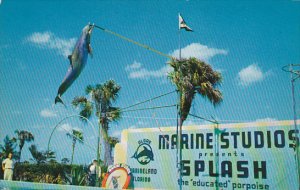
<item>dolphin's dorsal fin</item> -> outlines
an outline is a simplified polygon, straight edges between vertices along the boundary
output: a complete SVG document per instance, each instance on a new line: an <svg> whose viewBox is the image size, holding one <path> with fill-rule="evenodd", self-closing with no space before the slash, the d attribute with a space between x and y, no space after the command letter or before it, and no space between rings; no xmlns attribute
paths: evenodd
<svg viewBox="0 0 300 190"><path fill-rule="evenodd" d="M73 68L72 61L72 55L68 55L68 58L70 62L71 67Z"/></svg>

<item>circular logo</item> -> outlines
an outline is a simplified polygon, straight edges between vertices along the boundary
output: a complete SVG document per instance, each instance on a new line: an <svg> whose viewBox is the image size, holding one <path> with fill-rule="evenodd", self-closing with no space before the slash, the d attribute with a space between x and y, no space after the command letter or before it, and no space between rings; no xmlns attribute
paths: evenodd
<svg viewBox="0 0 300 190"><path fill-rule="evenodd" d="M132 157L133 158L135 158L140 164L145 165L149 163L150 161L154 161L154 157L151 146L150 145L146 143L142 143L142 145L141 143Z"/></svg>
<svg viewBox="0 0 300 190"><path fill-rule="evenodd" d="M129 186L131 180L130 169L126 164L116 164L108 169L108 173L105 176L102 182L102 187L112 189L127 189Z"/></svg>

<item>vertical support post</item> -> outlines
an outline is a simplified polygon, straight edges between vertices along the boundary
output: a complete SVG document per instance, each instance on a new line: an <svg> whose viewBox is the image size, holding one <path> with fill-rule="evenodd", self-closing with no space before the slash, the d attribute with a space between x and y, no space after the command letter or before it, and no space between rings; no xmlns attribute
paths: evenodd
<svg viewBox="0 0 300 190"><path fill-rule="evenodd" d="M181 147L182 141L181 143L182 137L182 123L180 115L180 102L181 92L179 91L178 97L177 114L177 164L179 176L179 189L182 190L182 145ZM180 22L179 25L178 33L179 55L179 65L181 60L181 47L180 30ZM180 64L179 66L179 74L181 71L181 66ZM178 147L179 149L179 160L178 157ZM180 76L181 78L181 73Z"/></svg>
<svg viewBox="0 0 300 190"><path fill-rule="evenodd" d="M215 120L216 127L214 127L215 139L215 145L214 152L215 150L215 155L217 155L218 152L219 154L219 123L216 121ZM216 177L216 183L219 183L219 175L220 177L219 170L219 158L218 156L215 156L215 160L216 172L217 176ZM219 188L220 187L216 186L216 190L219 190Z"/></svg>
<svg viewBox="0 0 300 190"><path fill-rule="evenodd" d="M296 108L295 91L295 86L294 84L295 80L299 77L294 78L293 75L292 69L290 66L291 76L292 92L293 111L294 115L294 125L295 131L298 131L297 121ZM297 177L299 189L300 189L300 177L299 160L299 144L298 146L296 139L295 142L295 161L297 172Z"/></svg>
<svg viewBox="0 0 300 190"><path fill-rule="evenodd" d="M100 139L102 132L102 125L101 121L102 117L101 100L98 106L99 106L98 110L99 108L98 113L100 114L98 128L98 132L97 147L97 161L100 167L100 163L101 149L101 144ZM96 175L96 186L100 187L98 186L100 186L99 181L99 177L97 173Z"/></svg>

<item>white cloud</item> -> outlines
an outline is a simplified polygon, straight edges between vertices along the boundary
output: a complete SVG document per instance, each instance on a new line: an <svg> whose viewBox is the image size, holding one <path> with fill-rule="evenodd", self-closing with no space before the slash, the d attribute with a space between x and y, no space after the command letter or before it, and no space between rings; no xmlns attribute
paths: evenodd
<svg viewBox="0 0 300 190"><path fill-rule="evenodd" d="M58 53L66 57L71 54L71 52L76 42L76 40L75 38L67 39L63 39L56 36L52 33L47 31L48 32L39 33L41 32L35 32L26 38L26 41L40 46L41 47L50 49L54 49L58 51Z"/></svg>
<svg viewBox="0 0 300 190"><path fill-rule="evenodd" d="M263 72L258 65L254 64L252 64L247 67L242 69L238 74L238 76L239 84L243 86L248 86L254 83L261 81L265 78L270 74L270 71L263 73Z"/></svg>
<svg viewBox="0 0 300 190"><path fill-rule="evenodd" d="M125 68L126 71L132 71L130 70L140 69L142 65L140 65L142 64L136 61L134 61L134 63L130 65L127 65Z"/></svg>
<svg viewBox="0 0 300 190"><path fill-rule="evenodd" d="M172 68L168 65L166 65L157 70L149 70L145 68L144 68L142 64L136 61L134 61L134 63L125 67L125 69L128 73L129 74L129 78L134 79L142 79L155 78L159 78L167 76L168 73L172 71Z"/></svg>
<svg viewBox="0 0 300 190"><path fill-rule="evenodd" d="M127 65L125 68L129 76L129 78L134 79L140 79L157 78L161 78L167 76L168 73L172 71L172 68L168 65L166 65L156 70L150 70L146 68L140 63L136 61L134 61L131 65ZM227 50L211 48L208 47L199 43L193 43L181 49L181 54L183 59L184 58L195 57L201 60L206 61L217 55L227 55L228 51ZM179 50L174 50L171 54L171 56L175 57L179 57Z"/></svg>
<svg viewBox="0 0 300 190"><path fill-rule="evenodd" d="M66 123L67 124L62 124L58 129L58 131L67 132L68 130L68 132L72 131L73 128L70 124Z"/></svg>
<svg viewBox="0 0 300 190"><path fill-rule="evenodd" d="M32 42L33 43L40 44L49 43L50 41L50 37L51 33L49 32L47 32L41 33L36 32L34 33L30 36L28 37L28 41Z"/></svg>
<svg viewBox="0 0 300 190"><path fill-rule="evenodd" d="M55 117L58 115L56 113L51 110L47 109L45 109L41 111L40 114L41 116L47 118Z"/></svg>
<svg viewBox="0 0 300 190"><path fill-rule="evenodd" d="M213 57L217 55L227 55L229 51L221 49L211 48L205 45L203 45L199 43L193 43L181 49L181 57L184 58L196 57L197 58L204 61L208 61ZM174 50L171 54L171 56L179 58L179 49L176 50Z"/></svg>

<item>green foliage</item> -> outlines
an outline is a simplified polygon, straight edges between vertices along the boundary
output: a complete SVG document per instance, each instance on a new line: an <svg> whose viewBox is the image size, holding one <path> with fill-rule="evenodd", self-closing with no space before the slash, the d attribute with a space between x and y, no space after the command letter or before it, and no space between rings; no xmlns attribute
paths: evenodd
<svg viewBox="0 0 300 190"><path fill-rule="evenodd" d="M72 133L68 132L67 135L68 137L72 138L72 151L71 160L71 164L72 166L74 156L75 146L77 141L79 141L79 143L83 143L84 137L83 138L83 134L82 132L78 130L72 129Z"/></svg>
<svg viewBox="0 0 300 190"><path fill-rule="evenodd" d="M112 103L116 101L118 97L119 92L121 88L114 80L107 80L104 84L88 85L85 90L86 94L91 96L93 102L91 102L85 97L82 96L73 98L72 105L76 108L80 107L80 115L86 118L91 118L95 107L96 115L99 119L99 127L102 127L102 136L104 140L105 146L109 148L105 148L105 165L112 164L112 158L110 149L110 145L108 143L108 137L109 123L117 120L121 118L121 113L120 108L112 106ZM99 146L97 152L97 157L99 157ZM81 120L85 121L84 119Z"/></svg>
<svg viewBox="0 0 300 190"><path fill-rule="evenodd" d="M34 141L34 135L30 132L24 130L18 131L20 130L16 130L15 132L17 135L17 139L19 143L19 161L21 158L21 154L23 147L25 143L25 142L29 142Z"/></svg>
<svg viewBox="0 0 300 190"><path fill-rule="evenodd" d="M109 137L108 139L108 143L109 143L111 147L115 147L116 144L120 142L118 138L114 137Z"/></svg>
<svg viewBox="0 0 300 190"><path fill-rule="evenodd" d="M75 143L76 145L77 140L79 143L83 143L84 138L83 136L83 132L80 131L75 129L74 130L73 128L71 133L69 132L68 131L67 136L71 138L74 145Z"/></svg>
<svg viewBox="0 0 300 190"><path fill-rule="evenodd" d="M4 139L4 141L3 139L4 145L1 145L0 143L0 152L2 156L2 157L6 158L10 152L11 153L13 154L13 158L15 159L19 159L18 153L16 150L17 143L16 145L17 139L13 137L14 138L9 138L8 134Z"/></svg>
<svg viewBox="0 0 300 190"><path fill-rule="evenodd" d="M188 115L194 98L196 93L200 94L201 96L206 98L214 105L219 104L222 100L222 95L221 91L216 87L221 84L222 80L221 72L214 71L210 65L206 63L195 58L190 58L188 59L182 59L180 60L172 59L169 64L174 70L169 75L169 77L176 87L180 94L180 111L179 113L181 118L181 123L186 119Z"/></svg>
<svg viewBox="0 0 300 190"><path fill-rule="evenodd" d="M88 181L87 183L87 176L89 174L85 171L84 167L80 166L72 166L71 174L72 178L71 184L74 185L84 186L87 185Z"/></svg>
<svg viewBox="0 0 300 190"><path fill-rule="evenodd" d="M93 112L93 104L87 100L88 99L82 96L78 97L75 97L72 102L72 105L77 108L78 107L80 107L80 115L86 118L90 118ZM85 122L86 122L86 120L82 118L80 119Z"/></svg>
<svg viewBox="0 0 300 190"><path fill-rule="evenodd" d="M61 161L62 164L67 164L71 161L67 158L62 158Z"/></svg>
<svg viewBox="0 0 300 190"><path fill-rule="evenodd" d="M72 168L68 165L60 164L59 163L47 164L43 163L39 164L19 163L15 165L15 166L14 172L15 180L19 181L19 180L23 181L34 182L45 183L66 184L67 180L66 173L70 173Z"/></svg>
<svg viewBox="0 0 300 190"><path fill-rule="evenodd" d="M34 144L29 147L29 150L33 158L31 160L38 164L45 163L48 161L54 162L53 161L53 160L55 157L55 152L51 151L52 150L46 151L40 151L36 148L38 147Z"/></svg>
<svg viewBox="0 0 300 190"><path fill-rule="evenodd" d="M71 165L56 163L40 163L42 164L22 163L20 162L15 165L14 174L14 180L18 181L22 181L42 183L65 184L71 185L88 186L88 167L81 165ZM106 172L108 167L102 166L102 172Z"/></svg>

